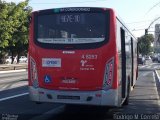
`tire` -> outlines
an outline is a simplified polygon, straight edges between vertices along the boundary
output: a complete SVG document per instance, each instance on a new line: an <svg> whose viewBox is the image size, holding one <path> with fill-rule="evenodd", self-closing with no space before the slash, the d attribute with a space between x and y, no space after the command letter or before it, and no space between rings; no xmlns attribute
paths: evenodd
<svg viewBox="0 0 160 120"><path fill-rule="evenodd" d="M42 104L42 102L34 102L37 104Z"/></svg>
<svg viewBox="0 0 160 120"><path fill-rule="evenodd" d="M129 103L130 90L130 81L129 81L127 89L127 96L123 104L124 105L128 105Z"/></svg>

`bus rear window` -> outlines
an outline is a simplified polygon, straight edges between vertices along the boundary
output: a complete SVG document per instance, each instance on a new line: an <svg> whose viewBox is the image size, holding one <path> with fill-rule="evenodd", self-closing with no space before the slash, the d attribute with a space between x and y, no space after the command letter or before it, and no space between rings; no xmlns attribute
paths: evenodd
<svg viewBox="0 0 160 120"><path fill-rule="evenodd" d="M105 41L109 33L107 33L108 31L109 26L107 23L107 19L108 21L107 15L103 12L104 13L99 12L95 13L76 13L72 12L70 13L58 13L38 15L37 17L36 32L36 41L41 44L56 45L75 45L90 44L101 43Z"/></svg>

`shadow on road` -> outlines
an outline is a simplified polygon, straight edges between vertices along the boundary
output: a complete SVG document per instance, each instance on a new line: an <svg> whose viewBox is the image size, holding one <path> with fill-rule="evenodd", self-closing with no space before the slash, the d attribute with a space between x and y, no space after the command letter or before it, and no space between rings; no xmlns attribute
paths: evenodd
<svg viewBox="0 0 160 120"><path fill-rule="evenodd" d="M65 106L65 108L64 112L63 112L55 117L54 116L54 120L103 120L107 118L107 120L112 119L112 115L110 114L108 114L109 108L103 107L87 106L82 106L78 105L72 106L68 105L70 106Z"/></svg>

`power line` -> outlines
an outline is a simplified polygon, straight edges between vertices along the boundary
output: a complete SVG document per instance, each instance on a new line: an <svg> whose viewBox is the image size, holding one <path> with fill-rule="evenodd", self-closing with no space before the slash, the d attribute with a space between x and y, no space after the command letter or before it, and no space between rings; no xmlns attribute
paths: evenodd
<svg viewBox="0 0 160 120"><path fill-rule="evenodd" d="M145 30L145 28L143 29L134 29L131 31L136 31Z"/></svg>
<svg viewBox="0 0 160 120"><path fill-rule="evenodd" d="M139 21L127 23L125 24L131 24L142 23L147 22L151 22L153 20L147 20L145 21Z"/></svg>
<svg viewBox="0 0 160 120"><path fill-rule="evenodd" d="M146 15L153 9L160 4L160 2L157 3L150 8L145 15Z"/></svg>
<svg viewBox="0 0 160 120"><path fill-rule="evenodd" d="M145 30L147 28L143 28L137 29L135 28L131 31L138 31ZM155 27L151 27L149 28L153 28Z"/></svg>
<svg viewBox="0 0 160 120"><path fill-rule="evenodd" d="M81 3L94 2L105 1L107 0L92 0L90 1L75 2L67 2L59 3L61 2L49 3L31 3L34 4L70 4Z"/></svg>
<svg viewBox="0 0 160 120"><path fill-rule="evenodd" d="M160 19L160 17L157 18L153 21L152 21L147 29L149 29L153 23L159 19Z"/></svg>

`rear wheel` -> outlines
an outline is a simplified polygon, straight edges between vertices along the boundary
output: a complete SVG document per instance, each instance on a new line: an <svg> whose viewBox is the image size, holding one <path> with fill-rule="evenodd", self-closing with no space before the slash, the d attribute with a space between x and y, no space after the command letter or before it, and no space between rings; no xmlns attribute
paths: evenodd
<svg viewBox="0 0 160 120"><path fill-rule="evenodd" d="M34 102L37 104L42 104L42 102Z"/></svg>
<svg viewBox="0 0 160 120"><path fill-rule="evenodd" d="M128 105L129 104L129 100L130 90L130 81L129 81L127 89L127 96L123 104L124 105Z"/></svg>

